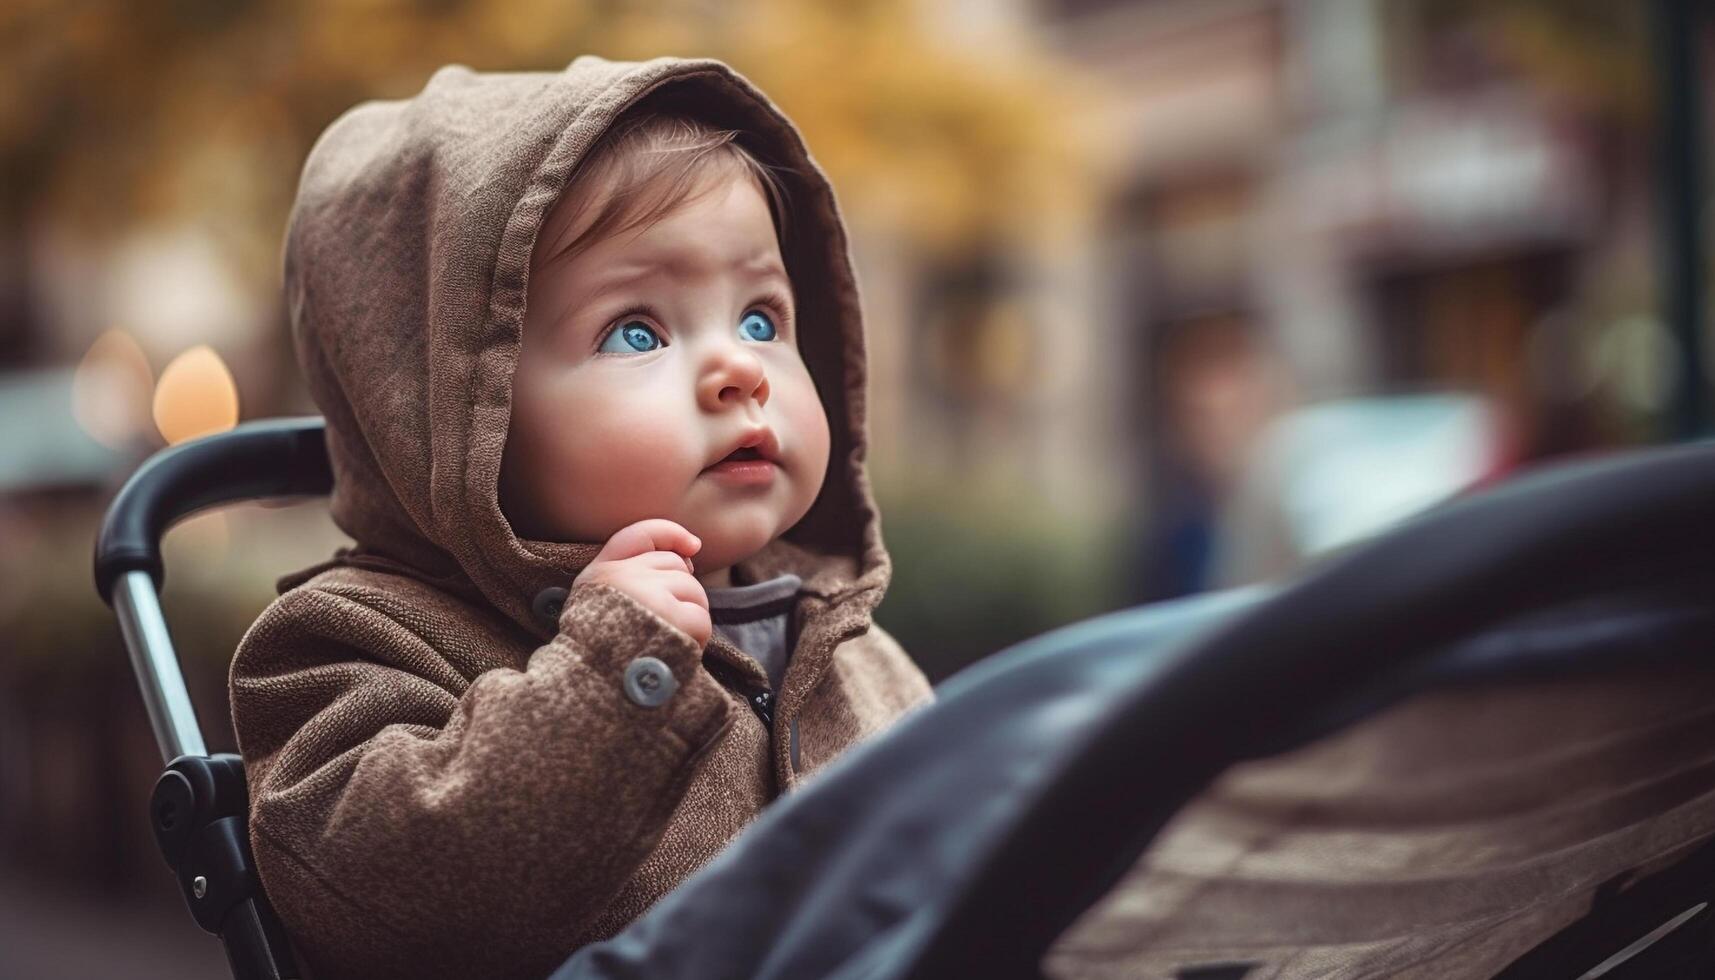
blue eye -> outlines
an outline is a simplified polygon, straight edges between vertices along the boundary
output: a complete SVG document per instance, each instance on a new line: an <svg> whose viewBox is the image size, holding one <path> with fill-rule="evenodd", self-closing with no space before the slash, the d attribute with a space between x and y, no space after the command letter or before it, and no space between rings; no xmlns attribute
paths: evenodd
<svg viewBox="0 0 1715 980"><path fill-rule="evenodd" d="M742 319L739 328L741 336L747 339L762 341L775 340L777 333L775 326L765 313L758 311L751 311Z"/></svg>
<svg viewBox="0 0 1715 980"><path fill-rule="evenodd" d="M609 333L598 349L602 352L617 353L637 353L651 351L665 345L653 329L638 321L628 321Z"/></svg>

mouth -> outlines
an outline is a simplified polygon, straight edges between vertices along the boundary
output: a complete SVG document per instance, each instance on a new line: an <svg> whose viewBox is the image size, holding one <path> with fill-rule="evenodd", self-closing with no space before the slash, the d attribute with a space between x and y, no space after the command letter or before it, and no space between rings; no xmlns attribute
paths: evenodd
<svg viewBox="0 0 1715 980"><path fill-rule="evenodd" d="M774 485L780 474L778 443L771 429L762 427L750 430L737 439L726 454L706 467L702 475L720 485L736 491L750 491L763 490Z"/></svg>
<svg viewBox="0 0 1715 980"><path fill-rule="evenodd" d="M771 430L767 428L759 428L746 433L728 453L707 466L706 471L724 467L731 467L737 464L778 464L778 444Z"/></svg>

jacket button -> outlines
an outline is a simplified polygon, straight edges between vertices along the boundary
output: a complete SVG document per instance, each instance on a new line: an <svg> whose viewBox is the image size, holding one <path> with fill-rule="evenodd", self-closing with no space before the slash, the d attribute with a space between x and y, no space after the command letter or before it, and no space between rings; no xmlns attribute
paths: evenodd
<svg viewBox="0 0 1715 980"><path fill-rule="evenodd" d="M532 603L533 613L547 625L556 625L569 591L562 587L548 587L538 593Z"/></svg>
<svg viewBox="0 0 1715 980"><path fill-rule="evenodd" d="M630 662L625 671L623 684L625 693L630 700L643 707L656 707L665 703L676 691L677 682L668 666L662 661L653 657L639 657Z"/></svg>

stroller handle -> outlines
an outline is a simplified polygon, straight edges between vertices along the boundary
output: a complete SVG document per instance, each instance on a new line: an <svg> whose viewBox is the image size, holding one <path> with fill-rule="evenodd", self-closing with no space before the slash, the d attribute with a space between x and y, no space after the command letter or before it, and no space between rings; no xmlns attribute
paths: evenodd
<svg viewBox="0 0 1715 980"><path fill-rule="evenodd" d="M117 616L159 749L168 765L151 796L149 809L156 840L199 927L222 937L234 975L241 980L274 980L299 976L288 938L263 893L246 834L247 792L241 758L230 753L209 757L161 608L159 592L164 573L160 548L162 536L170 526L202 509L256 499L327 494L333 485L323 420L315 416L259 421L163 450L149 459L126 481L107 509L94 552L95 585Z"/></svg>
<svg viewBox="0 0 1715 980"><path fill-rule="evenodd" d="M170 448L151 457L126 481L106 511L94 554L96 588L118 617L156 739L166 762L184 755L204 756L206 749L160 607L158 594L164 575L160 549L161 537L170 526L198 511L219 505L261 498L327 494L332 485L323 419L314 416L257 421Z"/></svg>
<svg viewBox="0 0 1715 980"><path fill-rule="evenodd" d="M251 421L223 433L196 439L163 451L150 458L128 479L107 509L95 551L95 575L98 592L111 606L114 586L123 573L146 570L158 590L164 577L159 540L171 525L196 512L214 506L259 498L328 494L333 482L326 451L324 421L318 416Z"/></svg>

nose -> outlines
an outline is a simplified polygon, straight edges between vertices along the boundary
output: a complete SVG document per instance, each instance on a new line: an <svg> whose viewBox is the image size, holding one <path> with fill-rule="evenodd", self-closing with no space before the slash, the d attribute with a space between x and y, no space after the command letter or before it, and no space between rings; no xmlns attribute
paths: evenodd
<svg viewBox="0 0 1715 980"><path fill-rule="evenodd" d="M764 365L756 353L737 343L727 343L711 354L698 382L698 398L704 410L714 412L735 405L741 405L746 399L754 398L759 406L766 404L770 391Z"/></svg>

